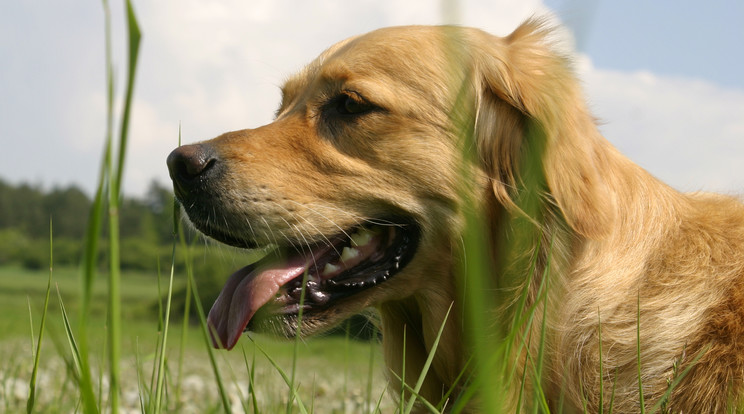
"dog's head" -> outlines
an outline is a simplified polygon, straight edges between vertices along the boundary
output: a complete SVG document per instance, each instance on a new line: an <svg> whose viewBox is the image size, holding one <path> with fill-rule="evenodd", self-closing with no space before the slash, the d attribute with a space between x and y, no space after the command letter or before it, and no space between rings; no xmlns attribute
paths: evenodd
<svg viewBox="0 0 744 414"><path fill-rule="evenodd" d="M271 326L289 336L294 335L301 307L303 335L322 330L371 305L414 296L417 292L450 289L454 251L459 243L463 210L487 205L467 205L462 201L491 199L508 208L521 181L519 167L525 145L525 131L536 125L546 139L543 163L553 200L575 231L588 236L607 218L593 209L599 195L593 156L577 145L562 124L577 128L587 120L573 81L562 60L547 52L538 23L528 23L508 38L497 38L477 30L448 27L407 27L383 29L336 44L285 83L275 121L259 128L228 133L209 141L176 149L167 160L177 197L195 228L223 243L245 248L276 247L262 260L232 274L208 316L220 346L232 348L246 327ZM549 154L572 152L560 162Z"/></svg>

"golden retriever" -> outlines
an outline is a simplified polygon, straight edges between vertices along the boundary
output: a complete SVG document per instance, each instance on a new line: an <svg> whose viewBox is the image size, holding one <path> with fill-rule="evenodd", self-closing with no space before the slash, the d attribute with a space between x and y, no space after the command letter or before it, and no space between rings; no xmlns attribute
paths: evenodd
<svg viewBox="0 0 744 414"><path fill-rule="evenodd" d="M379 312L385 358L394 384L401 377L413 387L437 338L439 342L419 395L434 404L462 397L464 388L477 387L490 358L471 359L479 332L493 332L493 337L479 343L497 344L508 337L504 326L518 333L509 353L511 378L497 378L505 409L529 408L539 392L548 407L594 412L612 407L615 412L639 412L641 403L673 412L698 413L741 409L744 392L744 206L732 197L702 193L680 194L622 156L600 135L567 60L553 51L545 24L531 19L505 38L474 29L451 27L398 27L379 30L335 44L285 83L275 121L260 128L230 132L206 142L179 147L167 159L176 195L194 227L220 242L246 248L277 247L273 254L231 275L208 316L216 346L232 349L245 329L267 329L288 336L318 333L371 306ZM480 257L486 280L467 280L463 268ZM489 311L468 307L474 295L491 300ZM482 398L473 398L468 409L483 410Z"/></svg>

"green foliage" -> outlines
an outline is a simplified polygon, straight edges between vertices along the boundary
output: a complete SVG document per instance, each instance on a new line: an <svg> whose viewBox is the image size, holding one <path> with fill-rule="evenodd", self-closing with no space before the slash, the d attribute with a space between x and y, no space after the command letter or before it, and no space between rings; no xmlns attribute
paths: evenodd
<svg viewBox="0 0 744 414"><path fill-rule="evenodd" d="M82 257L82 247L89 214L92 208L92 201L79 187L55 188L49 191L26 184L14 186L6 183L0 179L0 264L21 264L30 269L43 269L48 259L46 251L48 232L47 224L52 217L55 224L55 262L62 266L79 264ZM170 258L172 210L166 207L173 204L172 190L154 181L143 198L123 197L119 211L121 246L121 265L123 269L153 270L159 261L165 263ZM109 243L101 243L96 263L100 267L108 265L105 253ZM182 260L178 268L183 269Z"/></svg>
<svg viewBox="0 0 744 414"><path fill-rule="evenodd" d="M20 230L15 228L6 228L4 229L0 229L0 265L8 264L14 262L20 262L23 256L30 246L31 242L26 234Z"/></svg>
<svg viewBox="0 0 744 414"><path fill-rule="evenodd" d="M31 238L42 239L48 237L48 224L50 217L54 217L55 227L55 237L80 239L85 231L90 202L87 196L77 186L70 186L66 188L55 188L48 192L37 186L22 184L15 186L6 183L0 179L0 229L16 229Z"/></svg>
<svg viewBox="0 0 744 414"><path fill-rule="evenodd" d="M16 187L11 186L0 180L0 229L15 228L27 235L38 238L45 237L47 233L46 223L48 223L48 215L45 215L42 191L38 187L34 187L27 184L22 184Z"/></svg>

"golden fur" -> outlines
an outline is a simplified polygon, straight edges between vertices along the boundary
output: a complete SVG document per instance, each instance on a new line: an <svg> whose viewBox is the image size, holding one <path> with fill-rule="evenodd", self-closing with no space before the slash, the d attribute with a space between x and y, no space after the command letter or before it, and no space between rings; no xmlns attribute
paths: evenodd
<svg viewBox="0 0 744 414"><path fill-rule="evenodd" d="M721 412L738 407L744 395L744 206L735 198L710 194L682 194L662 183L620 154L600 135L567 60L553 52L546 39L550 32L531 20L503 39L474 29L446 27L404 27L383 29L336 44L286 82L275 122L257 129L231 132L206 143L219 155L223 177L215 187L218 200L202 200L218 207L213 237L250 235L256 245L276 243L278 239L316 241L367 220L396 214L412 218L422 229L417 254L400 274L328 309L309 315L302 328L307 334L320 331L371 305L379 310L386 365L400 376L405 352L405 380L413 386L450 305L454 303L421 395L436 404L449 388L460 389L456 381L470 355L460 281L462 236L468 212L480 214L487 237L491 284L498 288L502 319L515 310L521 287L528 287L527 306L538 305L534 320L522 337L541 334L544 303L546 307L543 384L534 384L527 374L526 392L541 387L550 406L563 399L563 409L596 412L603 392L605 408L614 391L614 412L639 412L637 333L641 344L641 377L647 409L659 402L674 374L692 366L666 403L671 412ZM329 101L340 95L351 95L363 104L361 114L343 121L325 115ZM541 340L532 340L529 347L513 354L518 373L529 369L527 353L536 356ZM551 278L545 301L538 301L541 274ZM505 390L515 404L520 383Z"/></svg>

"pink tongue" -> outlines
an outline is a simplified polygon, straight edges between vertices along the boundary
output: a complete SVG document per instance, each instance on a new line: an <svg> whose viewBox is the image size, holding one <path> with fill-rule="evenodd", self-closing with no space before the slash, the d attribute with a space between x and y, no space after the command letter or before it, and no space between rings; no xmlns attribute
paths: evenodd
<svg viewBox="0 0 744 414"><path fill-rule="evenodd" d="M248 323L258 309L270 301L278 292L282 286L305 272L309 265L307 258L300 255L291 259L287 262L261 263L243 268L231 275L211 309L208 316L208 323L214 346L218 348L232 349L237 342Z"/></svg>

